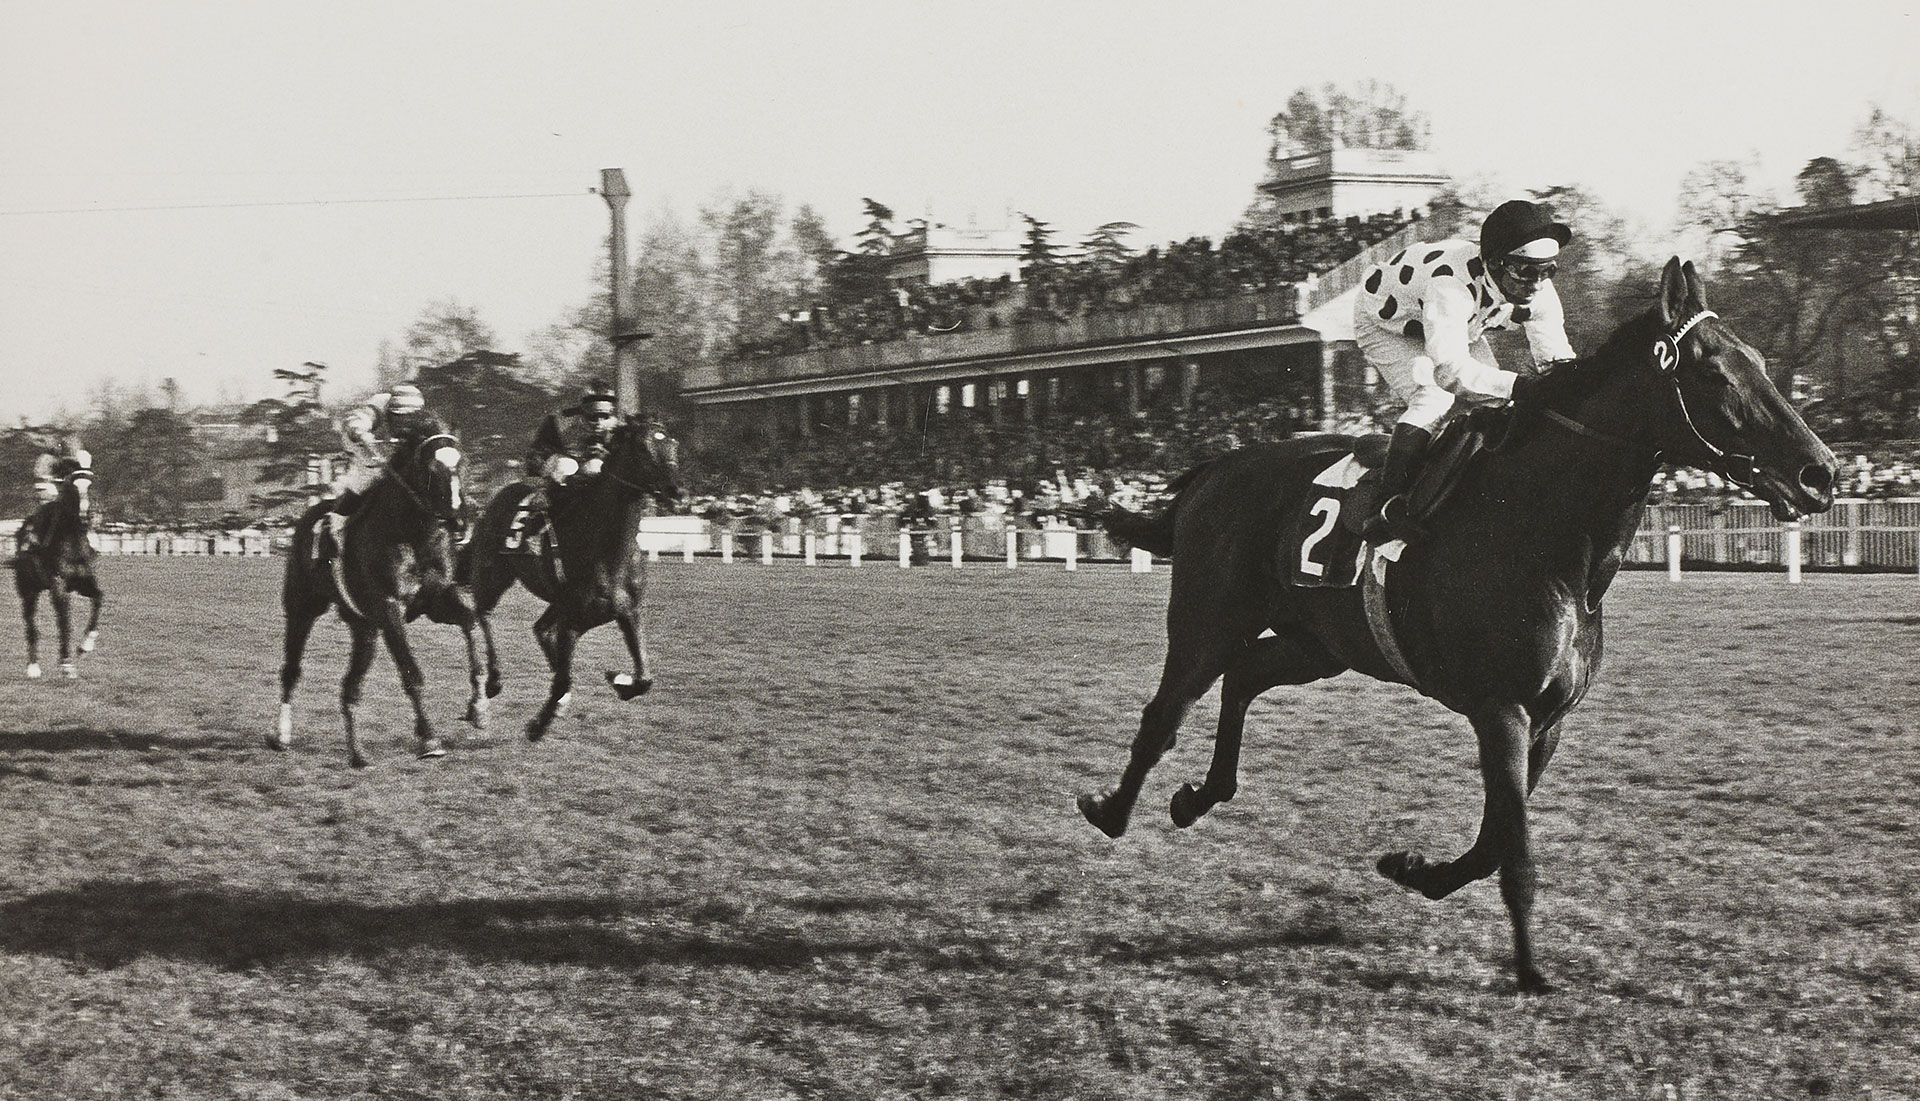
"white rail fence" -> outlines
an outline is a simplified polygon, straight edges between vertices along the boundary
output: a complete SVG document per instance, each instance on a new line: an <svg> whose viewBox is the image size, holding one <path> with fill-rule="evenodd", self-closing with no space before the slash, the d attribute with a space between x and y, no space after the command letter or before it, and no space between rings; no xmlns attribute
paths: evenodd
<svg viewBox="0 0 1920 1101"><path fill-rule="evenodd" d="M1124 563L1134 572L1150 572L1156 559L1111 540L1105 533L1055 522L1036 527L995 516L946 517L924 527L903 526L894 517L828 516L789 519L776 526L718 525L694 516L664 516L645 519L639 541L651 559L714 557L725 563L797 560L809 566L833 565L851 568L992 565L1010 569L1043 564L1072 571L1087 563ZM1776 522L1763 502L1652 505L1629 550L1628 564L1666 570L1675 580L1695 569L1746 569L1782 572L1796 583L1804 570L1920 571L1920 499L1840 501L1826 514L1787 524ZM286 550L287 532L251 528L225 532L94 531L95 549L106 555L263 557Z"/></svg>

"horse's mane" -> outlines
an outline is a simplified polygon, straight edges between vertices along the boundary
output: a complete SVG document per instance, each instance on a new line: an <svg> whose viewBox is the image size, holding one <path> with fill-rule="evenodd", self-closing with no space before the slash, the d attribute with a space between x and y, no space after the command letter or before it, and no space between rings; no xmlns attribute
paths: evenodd
<svg viewBox="0 0 1920 1101"><path fill-rule="evenodd" d="M1650 306L1646 310L1616 327L1595 351L1570 363L1561 365L1542 377L1540 393L1548 405L1559 405L1588 393L1623 362L1644 354L1660 324L1656 309Z"/></svg>

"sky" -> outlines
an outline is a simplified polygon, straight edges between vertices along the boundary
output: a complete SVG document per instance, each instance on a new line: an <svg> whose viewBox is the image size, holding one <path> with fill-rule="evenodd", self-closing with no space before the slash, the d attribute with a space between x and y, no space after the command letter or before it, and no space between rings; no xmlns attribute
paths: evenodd
<svg viewBox="0 0 1920 1101"><path fill-rule="evenodd" d="M1432 145L1447 172L1512 192L1577 183L1641 228L1649 252L1669 241L1683 177L1706 160L1744 160L1782 199L1809 158L1846 155L1873 105L1920 126L1920 0L1826 5L1620 0L1599 6L1489 0L1471 4L1079 0L566 2L119 2L0 0L0 425L83 411L104 382L153 390L172 377L194 404L275 394L274 368L329 363L338 395L369 389L382 340L397 341L430 304L451 299L476 310L510 352L589 297L610 214L593 189L603 168L622 167L631 188L630 236L666 211L686 221L718 197L755 190L815 208L848 244L869 196L907 217L997 227L1024 210L1071 242L1106 221L1135 221L1137 246L1231 231L1264 173L1268 122L1297 87L1385 80L1431 120Z"/></svg>

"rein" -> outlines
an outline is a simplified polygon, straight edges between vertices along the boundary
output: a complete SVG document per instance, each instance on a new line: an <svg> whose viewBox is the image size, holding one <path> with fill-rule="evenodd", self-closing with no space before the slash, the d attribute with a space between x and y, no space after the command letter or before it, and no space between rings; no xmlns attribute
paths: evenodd
<svg viewBox="0 0 1920 1101"><path fill-rule="evenodd" d="M1748 488L1753 482L1755 463L1753 456L1730 453L1705 437L1694 421L1677 373L1681 362L1680 341L1704 320L1719 317L1713 310L1701 309L1655 340L1650 351L1653 364L1670 385L1683 422L1696 441L1707 451L1717 472L1737 487ZM1640 446L1632 441L1593 428L1552 409L1541 409L1542 416L1574 434L1624 450L1634 450ZM1735 473L1736 462L1745 473Z"/></svg>

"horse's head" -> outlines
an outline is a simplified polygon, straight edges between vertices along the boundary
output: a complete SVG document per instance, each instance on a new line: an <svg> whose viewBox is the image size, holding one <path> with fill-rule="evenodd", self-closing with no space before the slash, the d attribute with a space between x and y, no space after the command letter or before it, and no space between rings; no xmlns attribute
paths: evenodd
<svg viewBox="0 0 1920 1101"><path fill-rule="evenodd" d="M405 443L394 464L394 469L400 480L419 504L435 518L446 522L464 518L465 500L462 489L463 456L457 438L451 433L442 431L424 435L416 440Z"/></svg>
<svg viewBox="0 0 1920 1101"><path fill-rule="evenodd" d="M54 465L54 473L60 484L60 499L64 508L70 508L78 520L85 521L91 516L91 488L95 479L90 464L90 456L83 451L75 455L64 456Z"/></svg>
<svg viewBox="0 0 1920 1101"><path fill-rule="evenodd" d="M1669 394L1657 426L1659 448L1669 461L1709 470L1765 499L1781 521L1825 511L1832 506L1837 464L1834 456L1769 379L1762 355L1708 308L1701 279L1692 264L1675 258L1664 267L1656 311L1661 331L1645 351L1647 365L1660 379L1659 387Z"/></svg>
<svg viewBox="0 0 1920 1101"><path fill-rule="evenodd" d="M676 501L685 495L678 481L678 444L659 422L630 416L614 430L601 474L611 476L612 480L635 491L653 494L667 501Z"/></svg>

